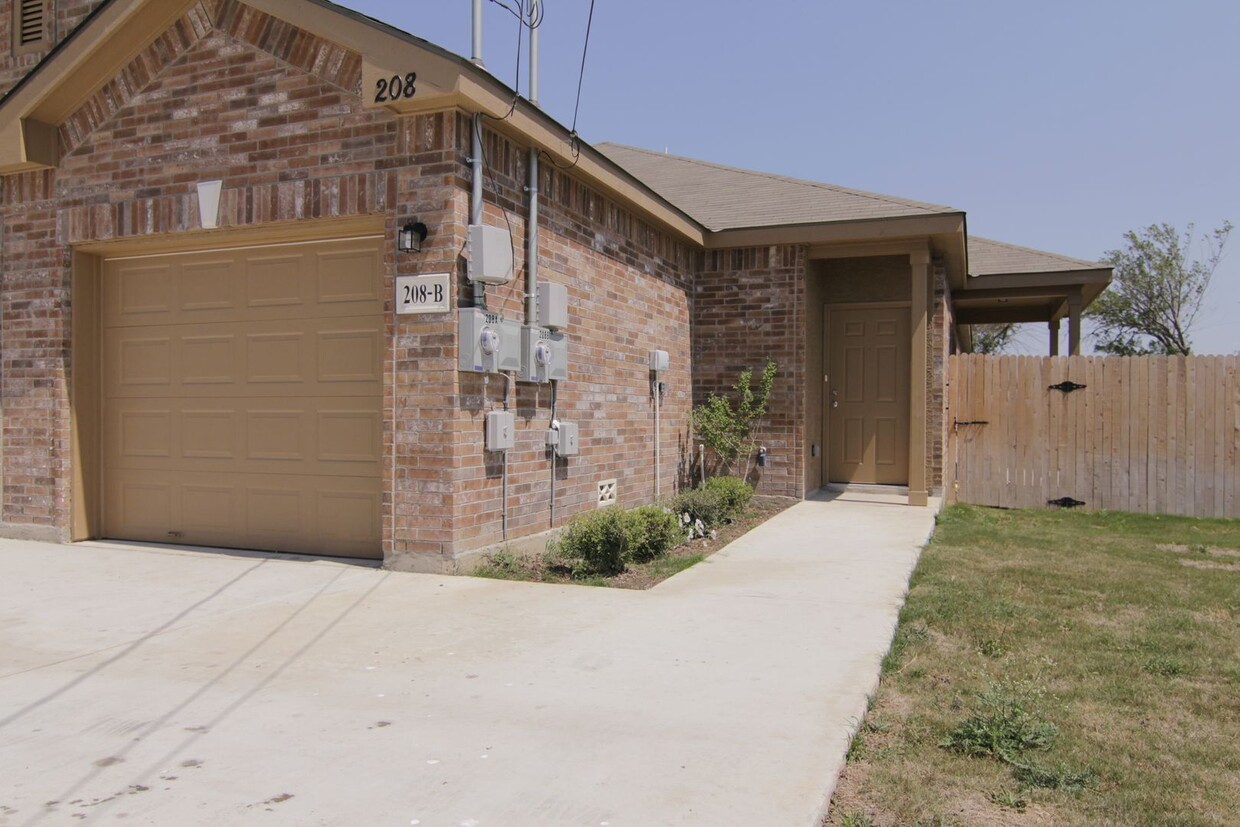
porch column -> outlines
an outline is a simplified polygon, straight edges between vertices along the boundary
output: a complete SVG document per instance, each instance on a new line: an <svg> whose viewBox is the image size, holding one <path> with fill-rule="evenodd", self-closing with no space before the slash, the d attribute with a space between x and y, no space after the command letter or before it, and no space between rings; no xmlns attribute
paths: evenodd
<svg viewBox="0 0 1240 827"><path fill-rule="evenodd" d="M1052 319L1048 322L1049 336L1049 356L1059 356L1059 344L1060 324L1059 319Z"/></svg>
<svg viewBox="0 0 1240 827"><path fill-rule="evenodd" d="M1083 304L1082 293L1078 290L1068 295L1069 321L1069 356L1080 356L1081 315Z"/></svg>
<svg viewBox="0 0 1240 827"><path fill-rule="evenodd" d="M926 446L927 386L927 361L928 299L930 284L930 256L928 250L910 253L912 290L911 295L911 338L909 482L908 505L923 506L928 505Z"/></svg>

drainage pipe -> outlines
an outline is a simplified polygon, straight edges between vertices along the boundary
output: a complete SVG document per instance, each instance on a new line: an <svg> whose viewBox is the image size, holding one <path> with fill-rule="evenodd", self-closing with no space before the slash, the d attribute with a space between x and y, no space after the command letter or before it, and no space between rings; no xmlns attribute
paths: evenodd
<svg viewBox="0 0 1240 827"><path fill-rule="evenodd" d="M557 457L556 448L552 446L551 451L550 507L550 527L555 528L556 506L555 494L556 484ZM557 394L558 380L551 380L551 414L550 429L558 429L557 410Z"/></svg>
<svg viewBox="0 0 1240 827"><path fill-rule="evenodd" d="M538 262L539 198L539 152L537 146L531 146L529 153L529 180L528 187L529 205L527 225L527 251L525 301L525 323L532 326L537 324Z"/></svg>
<svg viewBox="0 0 1240 827"><path fill-rule="evenodd" d="M660 424L661 396L659 374L657 371L653 373L652 388L655 408L654 413L655 468L655 498L656 504L661 498L661 428Z"/></svg>
<svg viewBox="0 0 1240 827"><path fill-rule="evenodd" d="M502 452L502 518L501 529L503 542L508 540L508 456L509 452L506 450ZM509 397L512 383L512 379L509 373L502 373L505 380L503 403L504 411L509 411Z"/></svg>

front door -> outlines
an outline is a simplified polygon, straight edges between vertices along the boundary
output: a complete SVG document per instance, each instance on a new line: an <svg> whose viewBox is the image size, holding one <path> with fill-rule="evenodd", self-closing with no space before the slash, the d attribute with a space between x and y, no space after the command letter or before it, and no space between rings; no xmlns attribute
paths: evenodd
<svg viewBox="0 0 1240 827"><path fill-rule="evenodd" d="M826 384L825 441L828 446L828 473L830 482L904 485L908 483L910 360L909 307L905 304L858 306L828 305L825 310L827 380Z"/></svg>

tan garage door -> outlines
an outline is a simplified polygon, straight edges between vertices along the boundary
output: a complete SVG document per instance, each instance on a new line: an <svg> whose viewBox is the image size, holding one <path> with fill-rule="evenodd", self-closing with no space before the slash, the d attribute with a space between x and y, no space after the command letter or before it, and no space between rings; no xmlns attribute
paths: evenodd
<svg viewBox="0 0 1240 827"><path fill-rule="evenodd" d="M103 532L106 537L361 557L381 557L381 502L383 310L382 252L379 239L356 240L107 260L103 271Z"/></svg>

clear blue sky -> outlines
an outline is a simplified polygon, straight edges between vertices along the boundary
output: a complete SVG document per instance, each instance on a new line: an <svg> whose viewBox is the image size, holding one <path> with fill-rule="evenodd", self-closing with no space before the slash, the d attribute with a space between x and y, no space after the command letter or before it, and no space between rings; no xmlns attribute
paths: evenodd
<svg viewBox="0 0 1240 827"><path fill-rule="evenodd" d="M843 2L839 0L766 0L757 3L597 0L577 129L588 142L614 141L728 164L931 201L966 210L971 233L1091 260L1122 244L1123 231L1162 221L1210 230L1227 218L1240 225L1240 7L1236 0L1002 2L975 0ZM540 91L543 108L566 124L571 121L589 0L545 0ZM470 43L470 0L346 0L347 5L466 56ZM1194 338L1197 352L1240 352L1240 231L1217 274ZM484 58L488 69L511 86L514 78L516 23L505 11L487 1ZM1044 348L1039 332L1026 338L1030 350Z"/></svg>

